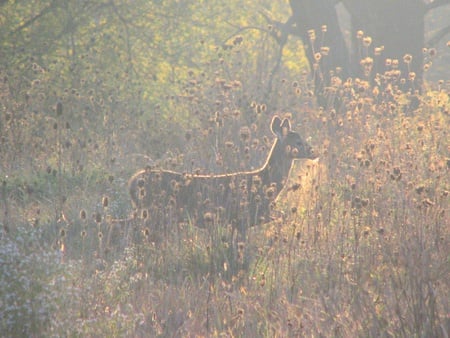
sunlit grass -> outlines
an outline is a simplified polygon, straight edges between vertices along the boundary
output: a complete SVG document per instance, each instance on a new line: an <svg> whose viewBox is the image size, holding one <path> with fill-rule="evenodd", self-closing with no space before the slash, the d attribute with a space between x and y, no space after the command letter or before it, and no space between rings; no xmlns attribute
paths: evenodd
<svg viewBox="0 0 450 338"><path fill-rule="evenodd" d="M18 108L22 99L11 94L5 95L9 113L0 117L6 133L1 145L3 174L1 192L0 301L0 328L6 335L17 336L38 332L43 335L122 336L244 336L252 337L295 336L431 336L444 337L449 334L450 227L449 220L450 162L448 89L443 82L430 85L419 94L389 74L381 74L378 84L360 80L336 81L326 91L324 107L318 107L308 75L291 76L281 73L267 102L256 102L258 86L247 88L229 74L241 73L232 55L211 66L215 77L189 72L187 82L180 85L187 95L166 97L174 111L162 111L158 108L137 118L120 112L133 110L129 103L96 96L94 90L66 91L60 107L48 97L39 96L46 78L31 88L26 119ZM273 142L267 125L275 112L292 120L293 127L319 151L320 172L296 162L272 213L272 221L250 229L246 240L238 239L232 225L213 218L208 226L197 227L195 216L180 220L167 209L163 222L153 222L148 210L133 216L126 185L133 172L148 165L187 172L222 173L260 168ZM181 112L193 117L188 128L169 116ZM38 111L52 111L48 116Z"/></svg>

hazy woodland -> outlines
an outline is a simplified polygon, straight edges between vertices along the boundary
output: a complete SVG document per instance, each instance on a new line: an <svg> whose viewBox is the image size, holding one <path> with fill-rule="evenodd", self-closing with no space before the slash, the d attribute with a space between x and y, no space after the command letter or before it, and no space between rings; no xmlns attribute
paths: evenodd
<svg viewBox="0 0 450 338"><path fill-rule="evenodd" d="M362 31L359 41L364 61L354 60L366 76L340 79L338 70L325 68L330 47L320 44L328 28L315 32L315 63L310 68L301 38L290 35L281 49L278 22L285 22L292 13L288 1L99 1L0 1L0 337L448 337L450 333L450 165L449 36L423 49L424 79L417 79L413 72L399 73L397 69L418 61L407 54L397 61L382 53ZM210 175L254 170L263 166L274 140L269 124L274 115L290 119L293 128L317 151L318 165L296 160L282 194L272 204L271 221L248 228L244 238L237 236L231 220L221 218L219 207L204 226L197 226L195 217L176 218L169 204L157 222L147 210L133 210L128 190L128 179L141 168L152 167L194 174ZM427 13L425 37L431 37L448 23L448 5ZM345 12L341 22L346 38L357 36ZM320 92L315 89L323 74L333 73ZM382 68L371 67L370 60L382 61ZM197 194L198 203L210 203Z"/></svg>

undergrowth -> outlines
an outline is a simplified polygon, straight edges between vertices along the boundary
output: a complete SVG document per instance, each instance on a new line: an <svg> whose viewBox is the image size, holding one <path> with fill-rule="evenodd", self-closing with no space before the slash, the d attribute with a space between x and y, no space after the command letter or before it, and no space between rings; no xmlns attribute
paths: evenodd
<svg viewBox="0 0 450 338"><path fill-rule="evenodd" d="M273 92L264 100L257 94L259 86L231 75L241 74L232 51L209 63L208 72L189 71L187 80L159 106L136 115L121 113L136 111L131 97L118 100L104 88L69 88L53 97L44 90L51 82L35 62L27 69L36 79L24 90L11 75L2 85L1 197L0 294L0 329L5 336L210 336L283 337L293 336L377 337L446 337L449 333L450 250L449 197L450 186L449 101L447 83L425 84L420 91L388 65L385 73L366 79L332 79L319 101L325 103L319 108L308 73L297 77L281 72L273 83ZM221 173L261 167L272 144L268 126L274 112L290 118L295 128L319 151L319 160L326 173L297 190L297 197L308 202L273 214L273 221L251 229L246 240L237 242L231 225L214 222L204 229L196 226L195 219L180 221L169 216L165 224L154 224L146 217L133 217L125 183L134 171L149 164L178 171ZM176 119L176 112L189 112L189 120ZM302 181L297 172L291 172L291 179Z"/></svg>

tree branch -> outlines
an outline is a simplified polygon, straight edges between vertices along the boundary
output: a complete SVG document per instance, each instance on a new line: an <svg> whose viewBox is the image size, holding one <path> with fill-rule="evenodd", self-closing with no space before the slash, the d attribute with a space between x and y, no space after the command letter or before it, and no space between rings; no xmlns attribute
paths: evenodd
<svg viewBox="0 0 450 338"><path fill-rule="evenodd" d="M43 9L36 15L21 25L11 32L11 34L14 34L26 28L34 23L34 22L53 10L56 1L53 1L51 4Z"/></svg>
<svg viewBox="0 0 450 338"><path fill-rule="evenodd" d="M427 4L425 8L425 13L426 13L431 10L436 8L442 6L449 4L450 4L450 0L436 0L432 2Z"/></svg>
<svg viewBox="0 0 450 338"><path fill-rule="evenodd" d="M443 38L450 33L450 25L441 29L432 36L426 43L427 46L430 47L435 46Z"/></svg>
<svg viewBox="0 0 450 338"><path fill-rule="evenodd" d="M125 19L119 11L115 4L113 0L111 0L110 3L112 7L114 12L119 19L122 24L124 25L126 37L127 51L128 59L128 63L130 70L132 69L133 61L132 51L130 39L131 39L127 20Z"/></svg>

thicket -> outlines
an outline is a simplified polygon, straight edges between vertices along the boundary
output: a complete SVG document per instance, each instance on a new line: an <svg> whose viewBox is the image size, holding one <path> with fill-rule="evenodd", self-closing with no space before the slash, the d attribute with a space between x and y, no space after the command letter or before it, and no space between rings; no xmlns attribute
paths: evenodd
<svg viewBox="0 0 450 338"><path fill-rule="evenodd" d="M449 333L450 247L449 194L450 188L449 85L446 79L417 88L414 76L397 72L397 63L412 60L386 60L384 69L372 69L368 58L360 65L368 71L366 79L343 79L333 76L318 99L314 92L315 77L331 70L321 68L327 49L322 48L311 76L298 41L293 39L285 49L280 68L276 67L279 52L270 27L258 12L262 8L281 18L289 8L262 2L257 4L152 2L42 2L36 4L9 2L1 5L0 122L1 225L0 242L0 330L4 336L283 336L427 336L446 337ZM171 221L158 226L141 217L125 221L132 213L127 187L128 178L137 170L148 165L181 171L220 173L257 168L263 164L272 143L268 124L275 113L291 119L294 127L316 149L327 174L311 180L311 186L297 193L307 203L275 215L271 223L252 228L246 240L236 243L228 223L199 229L194 222ZM427 60L435 56L436 50L423 50ZM366 43L368 55L375 59L374 47Z"/></svg>

